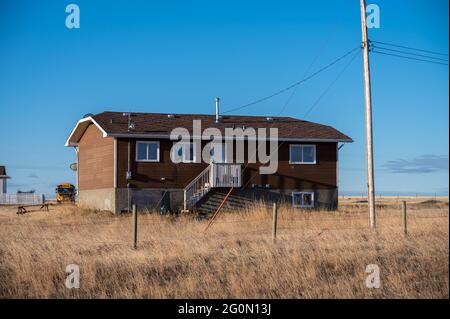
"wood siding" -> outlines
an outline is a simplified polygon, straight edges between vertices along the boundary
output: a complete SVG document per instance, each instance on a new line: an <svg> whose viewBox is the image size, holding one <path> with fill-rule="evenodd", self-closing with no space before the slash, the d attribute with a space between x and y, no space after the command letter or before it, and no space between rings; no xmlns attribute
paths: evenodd
<svg viewBox="0 0 450 319"><path fill-rule="evenodd" d="M336 143L299 143L302 144L316 144L316 164L289 164L289 145L298 143L284 143L279 147L278 162L278 169L276 174L270 175L263 175L259 174L259 163L249 164L247 169L243 174L243 182L251 180L248 184L248 188L252 187L252 184L259 185L264 185L269 184L271 189L328 189L337 187L337 172L336 168L337 162L337 154Z"/></svg>
<svg viewBox="0 0 450 319"><path fill-rule="evenodd" d="M133 179L131 183L131 187L144 188L183 188L207 166L205 163L185 163L173 164L170 158L170 150L174 141L166 140L160 140L160 162L135 162L136 154L135 141L131 139L131 171L133 175ZM127 186L126 176L128 159L128 144L129 140L125 139L118 139L117 142L117 181L119 189ZM165 177L165 181L160 179Z"/></svg>
<svg viewBox="0 0 450 319"><path fill-rule="evenodd" d="M248 188L252 188L252 183L256 186L269 184L271 189L333 189L337 187L337 152L336 143L309 143L316 145L316 164L289 164L289 145L294 143L283 143L279 149L279 161L277 173L272 175L259 175L259 163L250 164L243 175L243 184ZM131 140L131 170L134 176L130 187L145 188L183 188L199 174L208 164L202 163L185 163L175 164L170 161L170 149L174 142L169 140L160 140L160 162L136 162L135 140ZM129 139L118 139L117 144L117 187L124 188L127 184L126 177ZM247 161L248 154L245 157Z"/></svg>
<svg viewBox="0 0 450 319"><path fill-rule="evenodd" d="M95 125L91 124L84 133L79 143L78 172L78 189L82 190L108 188L114 187L114 139L109 137L104 138L101 132Z"/></svg>

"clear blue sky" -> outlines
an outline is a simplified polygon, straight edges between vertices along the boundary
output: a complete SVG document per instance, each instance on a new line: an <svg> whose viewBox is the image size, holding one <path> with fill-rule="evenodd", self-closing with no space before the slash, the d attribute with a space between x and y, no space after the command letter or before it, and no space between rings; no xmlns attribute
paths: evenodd
<svg viewBox="0 0 450 319"><path fill-rule="evenodd" d="M38 192L52 194L56 183L76 180L68 165L76 160L74 149L64 147L64 142L77 120L85 114L108 110L117 111L190 113L214 113L214 96L221 96L223 109L243 104L272 93L287 86L335 59L361 42L359 1L86 1L71 1L79 5L81 13L81 28L69 30L65 25L67 1L16 1L0 2L0 165L6 165L10 176L10 191L34 189ZM372 54L371 59L373 96L376 185L377 193L429 193L448 194L449 97L448 90L448 67ZM311 111L306 119L333 126L355 139L354 143L345 145L340 154L340 190L345 193L365 191L365 143L362 62L359 55ZM381 10L381 28L368 31L371 39L448 53L448 1L400 1L375 1ZM277 115L289 100L281 115L302 118L346 65L347 59L298 88L290 100L291 91L243 110L238 114Z"/></svg>

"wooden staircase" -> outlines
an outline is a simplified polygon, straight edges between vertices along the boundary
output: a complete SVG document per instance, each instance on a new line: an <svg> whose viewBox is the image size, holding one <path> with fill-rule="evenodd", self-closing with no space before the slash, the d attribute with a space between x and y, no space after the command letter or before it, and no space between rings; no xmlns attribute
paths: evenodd
<svg viewBox="0 0 450 319"><path fill-rule="evenodd" d="M188 211L196 206L213 188L221 188L221 189L233 187L241 187L242 180L241 179L241 164L216 163L211 163L193 180L184 188L184 211Z"/></svg>
<svg viewBox="0 0 450 319"><path fill-rule="evenodd" d="M230 188L214 188L209 191L201 200L196 203L193 209L201 215L208 215L215 212L220 205L224 199ZM222 208L223 211L234 211L243 209L249 206L254 203L254 200L250 198L237 195L232 192L227 199Z"/></svg>

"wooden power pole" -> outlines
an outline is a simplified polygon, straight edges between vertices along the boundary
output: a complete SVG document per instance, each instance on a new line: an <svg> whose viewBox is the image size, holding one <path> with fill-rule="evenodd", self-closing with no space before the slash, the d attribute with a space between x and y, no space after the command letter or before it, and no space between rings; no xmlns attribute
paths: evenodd
<svg viewBox="0 0 450 319"><path fill-rule="evenodd" d="M373 156L373 141L372 116L370 72L369 59L369 47L368 34L366 20L366 0L360 0L361 19L362 37L363 62L364 66L364 77L365 99L366 125L366 151L367 171L368 193L369 219L370 228L376 228L375 194L374 179Z"/></svg>

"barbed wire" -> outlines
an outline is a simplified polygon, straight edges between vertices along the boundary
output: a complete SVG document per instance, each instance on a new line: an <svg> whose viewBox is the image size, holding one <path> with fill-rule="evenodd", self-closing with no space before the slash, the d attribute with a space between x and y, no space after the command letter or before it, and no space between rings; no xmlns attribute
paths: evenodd
<svg viewBox="0 0 450 319"><path fill-rule="evenodd" d="M112 226L114 227L127 225L130 220L125 220L121 220L107 221L96 221L80 223L50 223L34 222L33 224L21 223L0 223L1 226L15 226L38 227L69 227L88 226L97 225ZM279 214L278 221L297 222L320 222L324 221L343 222L350 220L366 220L367 216L363 215L359 216L345 216L320 218L316 216L304 216L300 218L286 218ZM250 218L221 220L221 223L234 223L257 222L272 222L271 214L268 218ZM150 218L144 219L141 218L138 222L139 225L151 224L162 219L167 223L172 222L167 218L165 221L165 217L171 217L171 216L162 216L158 215L158 217L154 216ZM446 219L450 217L449 214L436 215L430 216L412 216L415 212L411 212L408 216L408 220L421 219ZM379 215L379 220L397 218L401 218L400 214L397 216L393 215L384 217ZM177 217L173 217L174 218L173 222L174 224L178 223ZM198 223L207 222L208 220L206 219L201 221L196 220ZM193 216L192 221L196 221Z"/></svg>
<svg viewBox="0 0 450 319"><path fill-rule="evenodd" d="M312 236L311 238L318 236L325 232L330 231L355 230L368 230L368 225L356 225L348 227L322 227L318 226L306 229L293 226L288 226L280 224L277 231L290 230L297 230L304 234L305 231L318 232L317 234ZM266 237L271 234L271 229L263 228L242 232L229 232L225 233L221 230L217 230L210 235L218 238L228 237L247 236L252 235L256 237ZM81 242L85 244L86 240L75 240L72 238L65 236L50 237L30 236L7 236L7 239L12 240L37 240L62 241ZM153 240L140 240L139 243L150 243L166 241L170 241L203 240L204 238L204 234L196 236L191 236L175 237L172 235L167 235L165 236L158 235ZM112 244L120 243L129 244L125 238L123 241L119 240L98 240L93 237L92 241L97 243ZM380 229L397 229L402 228L402 224L395 225L391 224L387 225L382 225L380 222ZM290 223L303 222L306 220L284 220ZM443 219L440 217L420 217L419 219ZM241 223L241 221L221 221L225 222ZM366 220L358 219L358 220L366 222Z"/></svg>

